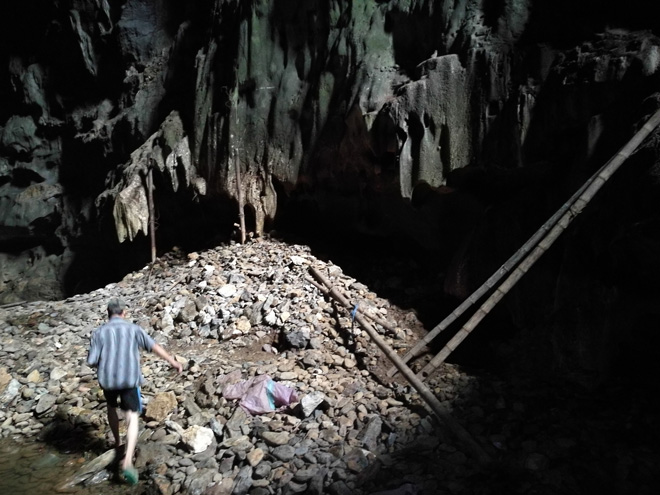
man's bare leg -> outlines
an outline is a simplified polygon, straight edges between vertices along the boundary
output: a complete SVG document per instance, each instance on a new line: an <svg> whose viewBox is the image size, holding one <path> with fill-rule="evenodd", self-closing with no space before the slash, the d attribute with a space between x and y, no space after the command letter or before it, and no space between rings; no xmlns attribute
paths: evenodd
<svg viewBox="0 0 660 495"><path fill-rule="evenodd" d="M119 421L117 408L109 407L107 412L109 425L115 441L115 449L119 449L121 446L121 440L119 430Z"/></svg>
<svg viewBox="0 0 660 495"><path fill-rule="evenodd" d="M138 434L139 414L134 411L125 411L125 420L127 423L126 446L125 455L122 467L125 470L132 467L133 463L133 456L137 442Z"/></svg>

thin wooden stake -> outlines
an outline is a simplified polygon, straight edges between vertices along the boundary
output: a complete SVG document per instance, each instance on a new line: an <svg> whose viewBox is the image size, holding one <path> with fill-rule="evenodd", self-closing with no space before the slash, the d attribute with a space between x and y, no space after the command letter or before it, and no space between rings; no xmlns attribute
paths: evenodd
<svg viewBox="0 0 660 495"><path fill-rule="evenodd" d="M375 323L381 326L395 336L397 335L396 328L391 326L388 322L377 316L364 311L361 313ZM329 292L327 288L310 277L305 276L305 280L312 284L325 294Z"/></svg>
<svg viewBox="0 0 660 495"><path fill-rule="evenodd" d="M426 385L403 363L397 353L393 351L361 314L356 313L355 319L364 329L383 352L394 364L425 401L438 418L464 447L481 463L490 463L490 457L486 452L458 422L454 420L437 398L433 395ZM348 309L352 309L349 301L315 268L310 267L311 274L327 288L327 293Z"/></svg>
<svg viewBox="0 0 660 495"><path fill-rule="evenodd" d="M155 229L154 201L153 194L153 168L150 166L148 171L147 178L148 201L149 219L150 245L151 243L151 263L153 264L156 260L156 252Z"/></svg>
<svg viewBox="0 0 660 495"><path fill-rule="evenodd" d="M240 165L237 154L236 150L234 148L234 158L236 179L237 195L239 211L239 222L240 236L241 244L245 244L246 237L245 224L244 204L243 199L243 195L241 181Z"/></svg>
<svg viewBox="0 0 660 495"><path fill-rule="evenodd" d="M484 303L481 307L473 316L445 346L419 373L417 377L425 377L431 374L460 344L503 297L531 267L587 205L606 182L630 156L650 133L660 124L660 110L658 110L618 153L585 183L586 187L567 209L563 209L563 213L550 230L503 283ZM550 224L554 216L543 226Z"/></svg>
<svg viewBox="0 0 660 495"><path fill-rule="evenodd" d="M8 303L0 305L0 309L4 309L19 306L27 303L29 301L18 301L16 302Z"/></svg>

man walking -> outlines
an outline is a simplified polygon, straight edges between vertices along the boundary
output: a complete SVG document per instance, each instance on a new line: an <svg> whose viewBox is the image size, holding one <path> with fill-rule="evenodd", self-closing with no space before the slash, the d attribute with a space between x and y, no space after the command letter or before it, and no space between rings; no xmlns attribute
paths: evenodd
<svg viewBox="0 0 660 495"><path fill-rule="evenodd" d="M93 331L87 362L91 366L97 366L98 380L107 401L109 425L115 440L115 445L118 452L121 442L119 431L118 398L120 402L127 426L125 456L121 465L124 477L130 484L136 484L138 480L137 470L133 466L133 456L137 442L139 417L142 407L139 387L142 380L140 364L139 350L143 349L154 353L165 360L181 374L183 366L150 337L144 329L137 325L125 320L125 304L118 299L111 299L107 306L108 322Z"/></svg>

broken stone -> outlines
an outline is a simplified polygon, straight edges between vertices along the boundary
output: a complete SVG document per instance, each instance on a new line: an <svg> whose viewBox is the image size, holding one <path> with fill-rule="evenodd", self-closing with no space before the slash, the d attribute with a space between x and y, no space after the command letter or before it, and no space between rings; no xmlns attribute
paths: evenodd
<svg viewBox="0 0 660 495"><path fill-rule="evenodd" d="M160 422L163 422L174 410L177 406L176 394L172 391L161 393L152 398L147 405L145 412L145 417L149 420Z"/></svg>
<svg viewBox="0 0 660 495"><path fill-rule="evenodd" d="M193 425L184 431L181 437L182 440L191 451L195 453L204 452L211 444L214 440L214 435L211 429L203 426Z"/></svg>

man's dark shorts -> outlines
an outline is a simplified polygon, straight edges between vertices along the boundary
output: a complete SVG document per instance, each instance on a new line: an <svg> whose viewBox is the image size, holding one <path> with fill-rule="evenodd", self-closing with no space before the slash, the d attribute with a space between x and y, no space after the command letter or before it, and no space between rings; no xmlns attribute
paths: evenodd
<svg viewBox="0 0 660 495"><path fill-rule="evenodd" d="M128 410L140 413L142 409L142 405L141 396L139 388L128 388L130 389L112 390L104 390L104 395L106 399L108 407L118 408L118 398L121 398L121 410L126 411Z"/></svg>

